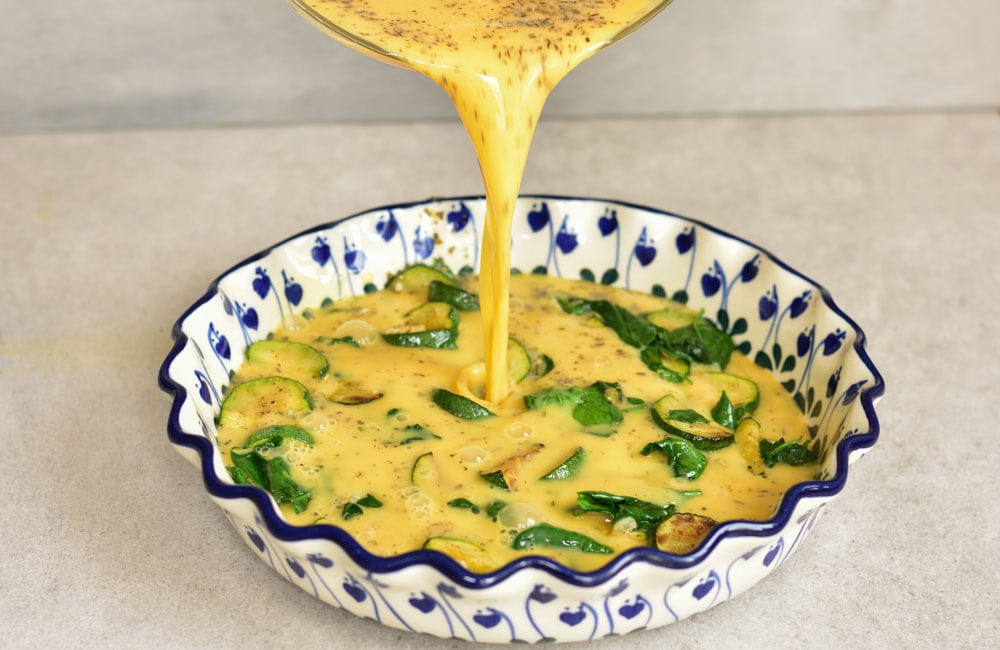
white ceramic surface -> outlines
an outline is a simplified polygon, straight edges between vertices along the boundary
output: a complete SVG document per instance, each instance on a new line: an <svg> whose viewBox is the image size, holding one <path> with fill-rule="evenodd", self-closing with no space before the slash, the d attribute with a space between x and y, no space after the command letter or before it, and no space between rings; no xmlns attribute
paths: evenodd
<svg viewBox="0 0 1000 650"><path fill-rule="evenodd" d="M439 552L417 551L388 559L369 554L340 529L326 525L296 527L284 522L271 496L257 488L233 484L214 443L219 398L248 345L280 325L285 316L323 301L380 287L388 275L407 264L441 257L454 269L476 270L485 201L476 197L453 198L379 208L307 231L260 253L227 271L177 322L174 347L160 370L160 386L174 397L167 430L173 446L200 469L207 490L254 553L286 579L324 601L399 629L485 642L579 641L659 626L688 617L740 594L774 570L806 539L826 505L843 489L849 466L876 443L879 429L873 406L884 390L882 379L864 350L864 335L820 287L752 244L696 221L639 206L594 199L536 196L521 198L514 229L513 265L522 272L543 272L607 283L669 296L703 310L757 363L774 371L808 417L810 442L821 458L820 479L794 486L768 522L732 521L720 524L694 552L677 557L649 548L629 550L598 571L582 574L540 557L527 557L490 574L472 574Z"/></svg>

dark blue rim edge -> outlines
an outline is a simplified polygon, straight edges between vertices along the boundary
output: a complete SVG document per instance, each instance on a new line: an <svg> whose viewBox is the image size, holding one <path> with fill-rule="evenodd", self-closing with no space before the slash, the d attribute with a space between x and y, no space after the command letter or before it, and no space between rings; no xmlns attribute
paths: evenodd
<svg viewBox="0 0 1000 650"><path fill-rule="evenodd" d="M764 537L774 535L787 525L798 502L806 497L834 497L846 485L849 455L856 450L873 448L879 438L880 430L874 402L885 393L885 382L865 349L866 336L856 322L840 309L826 289L761 247L704 222L639 204L613 199L536 194L519 197L532 200L602 202L684 220L729 239L748 245L765 255L781 268L809 283L818 290L824 303L850 326L857 335L853 347L873 379L873 384L858 395L869 424L869 431L846 437L836 447L837 466L834 477L825 481L808 481L793 486L784 496L774 517L765 521L731 520L717 526L697 549L686 555L671 555L646 546L624 552L596 571L585 573L574 571L550 559L538 556L527 556L486 574L471 572L440 552L420 550L389 557L373 555L362 547L344 530L332 525L294 526L284 521L274 507L269 495L259 488L221 483L212 470L213 445L203 436L187 433L180 428L179 412L188 395L186 390L169 377L169 367L188 341L180 326L187 317L216 294L219 282L232 271L267 256L272 250L298 238L355 218L391 209L398 210L437 201L480 201L484 196L436 197L373 208L313 227L291 236L232 266L213 281L205 294L183 313L172 328L174 344L158 372L158 387L173 397L167 427L170 443L195 449L201 459L202 478L209 494L220 499L247 499L257 507L263 523L275 538L291 542L321 539L335 543L360 566L373 573L388 573L419 565L428 565L456 583L471 589L484 589L504 581L523 569L539 569L569 584L585 587L597 586L613 580L621 570L634 563L641 562L670 569L689 569L704 561L725 537Z"/></svg>

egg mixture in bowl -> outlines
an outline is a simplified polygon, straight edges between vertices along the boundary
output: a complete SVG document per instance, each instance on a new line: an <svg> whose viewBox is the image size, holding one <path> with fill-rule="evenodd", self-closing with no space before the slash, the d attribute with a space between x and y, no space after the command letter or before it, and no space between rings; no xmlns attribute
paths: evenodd
<svg viewBox="0 0 1000 650"><path fill-rule="evenodd" d="M233 268L177 323L176 343L161 372L161 385L175 396L168 429L174 446L201 468L207 489L254 552L286 578L322 600L394 627L480 641L580 640L673 622L736 596L775 569L801 542L826 504L844 487L848 465L876 442L878 430L873 407L883 381L863 350L863 335L821 288L754 246L696 221L612 200L522 196L515 211L505 397L486 400L482 321L476 286L484 202L479 198L444 199L372 210L298 235Z"/></svg>

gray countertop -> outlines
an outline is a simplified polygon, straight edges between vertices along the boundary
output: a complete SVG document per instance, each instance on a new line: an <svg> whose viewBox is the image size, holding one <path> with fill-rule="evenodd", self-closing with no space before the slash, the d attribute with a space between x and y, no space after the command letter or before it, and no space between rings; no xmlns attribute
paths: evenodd
<svg viewBox="0 0 1000 650"><path fill-rule="evenodd" d="M0 423L7 459L0 474L0 645L12 647L361 647L466 648L472 644L401 633L326 606L283 580L254 557L201 488L199 473L168 446L164 429L170 400L157 388L156 373L171 344L170 327L217 275L253 252L308 227L378 205L441 195L481 193L478 171L465 135L455 121L422 123L0 135ZM996 498L997 436L989 409L1000 381L1000 229L1000 115L986 112L692 119L542 121L523 191L625 199L701 219L761 245L826 287L868 334L870 353L887 380L880 444L852 468L847 487L805 544L779 570L741 597L676 625L592 643L601 648L989 647L999 644L1000 506Z"/></svg>

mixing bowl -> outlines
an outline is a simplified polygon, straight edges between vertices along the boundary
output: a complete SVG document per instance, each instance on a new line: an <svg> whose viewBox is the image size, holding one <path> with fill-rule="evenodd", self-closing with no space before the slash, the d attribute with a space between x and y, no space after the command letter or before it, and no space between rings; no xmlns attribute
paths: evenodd
<svg viewBox="0 0 1000 650"><path fill-rule="evenodd" d="M877 442L879 430L874 406L885 385L865 350L863 333L822 288L760 248L702 222L633 204L588 198L525 196L519 200L514 227L512 261L517 273L544 273L626 287L672 298L697 309L732 336L739 349L776 376L807 417L809 443L821 460L817 478L790 488L770 520L721 522L690 554L673 555L648 547L625 551L599 570L582 574L543 557L527 556L490 573L472 573L437 551L419 550L392 557L373 556L341 528L331 525L290 526L269 494L255 487L233 484L216 444L216 419L224 390L248 346L281 325L288 316L327 301L380 288L387 277L409 264L441 258L454 270L476 271L486 202L480 197L444 198L374 209L308 230L255 255L221 275L174 326L174 345L162 366L158 381L173 399L167 427L170 443L199 469L207 491L254 554L285 579L327 603L398 629L483 642L579 641L650 628L681 620L737 596L778 568L804 541L827 506L844 487L850 466Z"/></svg>

